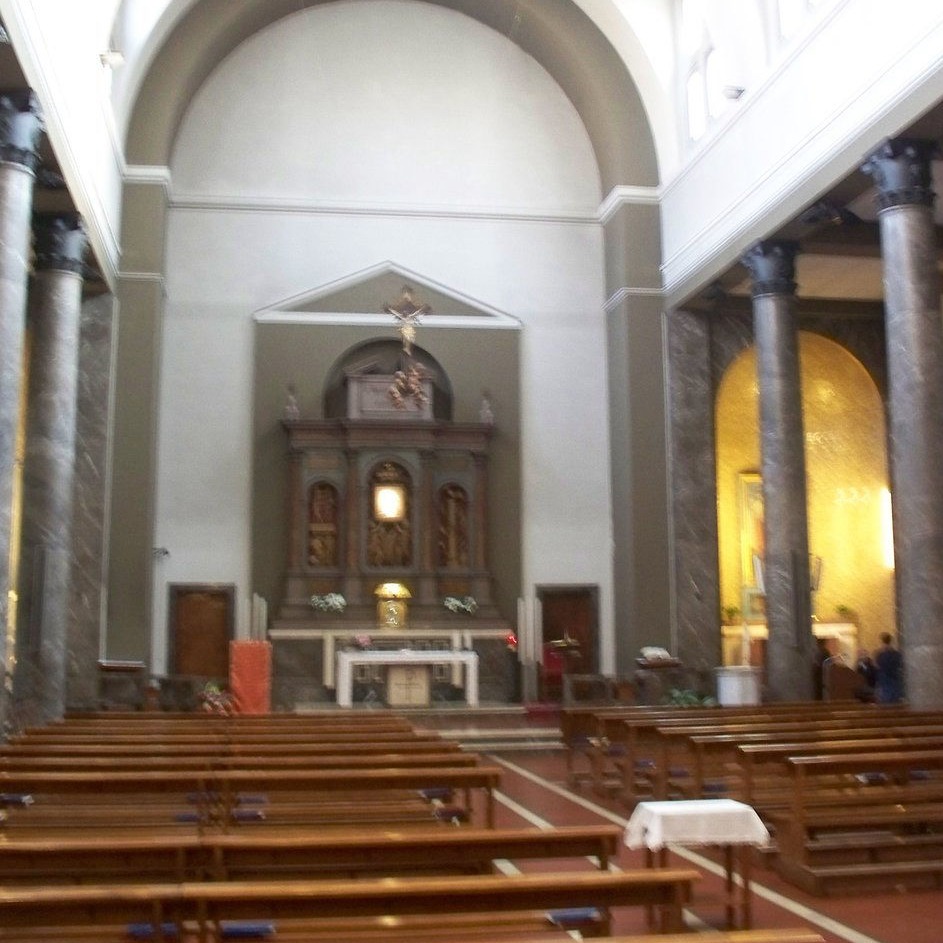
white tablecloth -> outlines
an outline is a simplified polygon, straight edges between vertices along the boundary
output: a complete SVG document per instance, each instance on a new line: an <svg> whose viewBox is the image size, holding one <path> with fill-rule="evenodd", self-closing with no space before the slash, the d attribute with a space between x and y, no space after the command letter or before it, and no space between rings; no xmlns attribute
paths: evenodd
<svg viewBox="0 0 943 943"><path fill-rule="evenodd" d="M624 836L625 844L631 849L646 848L655 851L669 844L691 845L724 844L766 845L770 839L769 833L754 809L747 804L728 799L703 799L642 802L637 805L627 825Z"/></svg>

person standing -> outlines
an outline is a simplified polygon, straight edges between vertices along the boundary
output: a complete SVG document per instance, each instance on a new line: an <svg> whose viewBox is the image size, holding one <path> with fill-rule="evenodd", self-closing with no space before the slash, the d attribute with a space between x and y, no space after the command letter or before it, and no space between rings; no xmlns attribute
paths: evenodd
<svg viewBox="0 0 943 943"><path fill-rule="evenodd" d="M897 703L903 700L903 669L902 656L899 650L895 648L893 636L886 632L880 635L881 647L875 654L874 659L876 671L875 694L877 703Z"/></svg>

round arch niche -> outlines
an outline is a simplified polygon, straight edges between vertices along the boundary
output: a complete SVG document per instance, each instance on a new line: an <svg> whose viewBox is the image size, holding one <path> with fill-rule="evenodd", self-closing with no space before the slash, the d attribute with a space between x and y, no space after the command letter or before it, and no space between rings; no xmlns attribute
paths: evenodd
<svg viewBox="0 0 943 943"><path fill-rule="evenodd" d="M403 368L403 355L401 343L397 340L378 339L364 342L348 349L332 365L325 380L323 392L323 414L326 419L341 419L347 417L347 383L350 376L382 375L389 376ZM453 393L450 378L435 357L422 348L414 345L411 352L412 360L421 366L432 385L432 411L434 420L451 421L453 409Z"/></svg>
<svg viewBox="0 0 943 943"><path fill-rule="evenodd" d="M879 633L894 624L894 597L884 405L877 387L863 365L841 345L812 332L800 332L799 341L806 464L810 555L822 561L817 590L813 597L813 615L822 623L856 621L859 645L875 647ZM748 621L763 622L760 608L749 611L750 593L743 590L755 585L751 563L753 551L750 535L758 530L756 497L760 487L759 397L755 347L749 347L730 364L720 383L715 404L720 598L722 612L737 608Z"/></svg>

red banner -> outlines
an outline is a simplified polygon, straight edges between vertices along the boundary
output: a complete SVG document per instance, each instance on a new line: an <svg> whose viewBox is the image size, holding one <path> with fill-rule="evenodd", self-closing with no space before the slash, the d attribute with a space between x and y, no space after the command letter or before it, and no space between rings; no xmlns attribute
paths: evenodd
<svg viewBox="0 0 943 943"><path fill-rule="evenodd" d="M264 641L231 641L230 646L230 691L232 695L235 713L254 714L269 713L271 709L271 671L272 649L271 643Z"/></svg>

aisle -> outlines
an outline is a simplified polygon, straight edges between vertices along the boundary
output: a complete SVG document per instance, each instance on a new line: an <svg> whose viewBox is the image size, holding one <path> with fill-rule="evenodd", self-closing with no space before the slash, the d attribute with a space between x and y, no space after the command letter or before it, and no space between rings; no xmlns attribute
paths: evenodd
<svg viewBox="0 0 943 943"><path fill-rule="evenodd" d="M811 926L823 935L828 943L939 943L943 895L939 890L899 893L893 890L864 897L825 898L813 897L785 883L773 872L758 867L754 872L754 925L759 928ZM488 754L488 761L497 763L506 771L499 796L498 824L544 827L606 822L624 826L629 814L619 801L599 799L584 789L579 794L568 789L565 782L565 759L562 751L541 751L505 751ZM724 916L718 903L722 890L720 863L706 850L681 849L669 855L669 864L694 866L705 872L688 919L693 928L718 925ZM644 916L630 911L618 915L614 924L615 932L646 932ZM644 867L644 854L623 848L616 864L622 868ZM527 863L526 870L548 868L544 863ZM714 903L698 903L714 897Z"/></svg>

